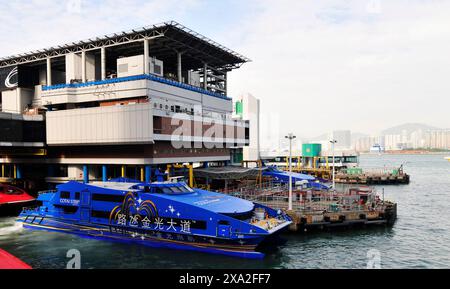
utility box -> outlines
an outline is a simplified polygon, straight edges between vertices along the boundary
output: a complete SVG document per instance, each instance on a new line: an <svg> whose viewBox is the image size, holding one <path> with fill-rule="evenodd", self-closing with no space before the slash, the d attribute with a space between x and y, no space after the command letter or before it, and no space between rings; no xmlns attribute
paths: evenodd
<svg viewBox="0 0 450 289"><path fill-rule="evenodd" d="M322 149L322 145L320 144L303 144L302 149L302 156L305 157L319 157L321 154Z"/></svg>
<svg viewBox="0 0 450 289"><path fill-rule="evenodd" d="M201 87L201 81L200 83L201 76L200 78L200 73L193 71L187 71L184 75L185 82L190 85L198 87Z"/></svg>
<svg viewBox="0 0 450 289"><path fill-rule="evenodd" d="M76 81L80 82L83 78L82 73L82 58L81 54L73 53L66 55L65 59L66 71L65 78L66 76L66 83L69 84ZM86 81L95 81L95 56L86 52L85 67L86 65ZM47 77L44 74L43 77Z"/></svg>
<svg viewBox="0 0 450 289"><path fill-rule="evenodd" d="M122 77L126 77L145 74L144 73L144 55L137 55L139 56L135 56L123 58L119 58L117 61L117 75L119 78Z"/></svg>
<svg viewBox="0 0 450 289"><path fill-rule="evenodd" d="M122 58L117 59L117 75L119 78L139 75L143 75L145 72L144 59L144 55L139 55L135 56ZM164 70L162 61L155 58L150 58L150 62L149 65L150 69L150 73L158 76L163 77Z"/></svg>
<svg viewBox="0 0 450 289"><path fill-rule="evenodd" d="M155 58L151 58L150 65L150 73L158 76L163 77L164 75L164 68L163 61L159 60Z"/></svg>
<svg viewBox="0 0 450 289"><path fill-rule="evenodd" d="M20 88L15 89L1 92L2 104L2 112L21 114L25 111L25 109L31 105L34 97L34 91L30 89Z"/></svg>

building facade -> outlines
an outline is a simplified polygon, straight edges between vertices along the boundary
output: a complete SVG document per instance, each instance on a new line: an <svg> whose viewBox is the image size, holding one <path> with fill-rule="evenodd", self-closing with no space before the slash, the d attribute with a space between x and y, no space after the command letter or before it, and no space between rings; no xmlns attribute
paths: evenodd
<svg viewBox="0 0 450 289"><path fill-rule="evenodd" d="M161 24L20 55L0 59L0 84L2 117L11 119L7 123L2 121L1 128L5 133L0 136L0 162L5 171L2 175L2 179L28 178L45 175L47 182L56 183L71 180L85 181L102 180L120 176L150 181L154 176L154 171L169 164L184 164L220 162L226 163L231 160L231 148L241 148L249 144L248 136L249 122L232 118L233 102L227 95L227 74L250 60L249 59L175 22ZM22 133L14 128L21 127Z"/></svg>

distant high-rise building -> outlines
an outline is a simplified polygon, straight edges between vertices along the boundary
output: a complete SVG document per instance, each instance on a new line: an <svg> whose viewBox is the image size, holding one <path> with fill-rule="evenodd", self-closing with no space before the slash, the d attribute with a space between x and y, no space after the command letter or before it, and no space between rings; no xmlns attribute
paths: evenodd
<svg viewBox="0 0 450 289"><path fill-rule="evenodd" d="M389 135L385 135L384 140L385 138L385 149L388 150L400 150L404 148L404 144L402 135L400 134L391 134Z"/></svg>
<svg viewBox="0 0 450 289"><path fill-rule="evenodd" d="M384 139L381 138L383 137L375 136L368 136L366 137L362 137L358 139L355 143L355 150L358 152L369 152L371 148L375 145L383 146L384 148Z"/></svg>
<svg viewBox="0 0 450 289"><path fill-rule="evenodd" d="M235 116L239 117L244 120L250 121L249 133L250 145L243 148L243 160L248 161L254 161L260 159L260 100L250 94L244 94L238 98L238 99L235 103L235 109L234 107Z"/></svg>
<svg viewBox="0 0 450 289"><path fill-rule="evenodd" d="M425 140L425 146L430 149L450 149L450 129L445 129L447 130L435 130L429 131L426 133Z"/></svg>

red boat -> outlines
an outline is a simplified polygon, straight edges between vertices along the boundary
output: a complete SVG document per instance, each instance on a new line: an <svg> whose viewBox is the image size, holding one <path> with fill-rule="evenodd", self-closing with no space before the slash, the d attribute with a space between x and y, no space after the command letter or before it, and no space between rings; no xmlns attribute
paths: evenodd
<svg viewBox="0 0 450 289"><path fill-rule="evenodd" d="M0 270L5 269L14 270L18 269L19 270L32 269L30 266L14 256L0 249Z"/></svg>
<svg viewBox="0 0 450 289"><path fill-rule="evenodd" d="M32 205L36 199L23 190L16 187L10 186L11 185L0 184L0 215L11 215L11 216L19 214L24 207Z"/></svg>

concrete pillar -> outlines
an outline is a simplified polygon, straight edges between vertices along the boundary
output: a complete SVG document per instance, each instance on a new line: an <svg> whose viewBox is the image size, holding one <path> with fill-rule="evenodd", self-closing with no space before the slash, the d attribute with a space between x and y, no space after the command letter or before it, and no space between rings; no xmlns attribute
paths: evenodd
<svg viewBox="0 0 450 289"><path fill-rule="evenodd" d="M126 177L126 166L122 166L121 169L121 177L124 178Z"/></svg>
<svg viewBox="0 0 450 289"><path fill-rule="evenodd" d="M84 165L83 168L83 175L84 183L87 183L85 184L89 183L89 167L86 165Z"/></svg>
<svg viewBox="0 0 450 289"><path fill-rule="evenodd" d="M151 170L151 166L147 165L146 167L145 165L145 182L150 183L151 181L151 176L152 174Z"/></svg>
<svg viewBox="0 0 450 289"><path fill-rule="evenodd" d="M21 167L22 166L18 165L16 167L16 179L22 179L22 172Z"/></svg>
<svg viewBox="0 0 450 289"><path fill-rule="evenodd" d="M182 83L182 54L178 52L177 55L177 64L178 78L178 82Z"/></svg>
<svg viewBox="0 0 450 289"><path fill-rule="evenodd" d="M103 47L101 49L101 78L102 80L106 80L106 49L107 48Z"/></svg>
<svg viewBox="0 0 450 289"><path fill-rule="evenodd" d="M51 58L47 58L47 86L51 86L52 84L52 75L51 62Z"/></svg>
<svg viewBox="0 0 450 289"><path fill-rule="evenodd" d="M204 75L204 81L203 86L205 87L203 87L206 91L208 88L208 82L207 80L208 76L207 76L208 74L207 69L208 71L208 67L206 63L204 63L204 69L203 67Z"/></svg>
<svg viewBox="0 0 450 289"><path fill-rule="evenodd" d="M150 64L149 45L149 41L150 40L146 39L144 41L144 73L146 74L150 74Z"/></svg>
<svg viewBox="0 0 450 289"><path fill-rule="evenodd" d="M108 166L104 165L102 167L102 180L103 182L107 182L108 178L108 172L107 167Z"/></svg>
<svg viewBox="0 0 450 289"><path fill-rule="evenodd" d="M193 163L190 163L189 166L189 185L192 189L194 186L194 170Z"/></svg>
<svg viewBox="0 0 450 289"><path fill-rule="evenodd" d="M82 71L82 81L84 84L87 80L86 74L87 76L86 67L86 51L82 51L81 55Z"/></svg>
<svg viewBox="0 0 450 289"><path fill-rule="evenodd" d="M50 164L49 164L47 168L47 176L49 177L53 177L54 175L54 166Z"/></svg>

